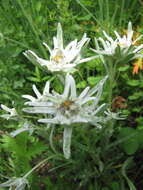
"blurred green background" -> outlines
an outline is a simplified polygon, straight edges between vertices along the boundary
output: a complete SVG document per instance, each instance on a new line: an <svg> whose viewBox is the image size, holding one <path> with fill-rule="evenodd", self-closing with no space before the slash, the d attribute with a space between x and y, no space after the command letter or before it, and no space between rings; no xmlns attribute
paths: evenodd
<svg viewBox="0 0 143 190"><path fill-rule="evenodd" d="M113 31L116 30L122 33L127 29L128 22L131 21L137 34L143 34L143 0L41 0L0 0L0 99L0 103L4 104L11 107L16 107L19 111L23 107L24 101L21 96L24 94L32 94L32 84L36 84L38 88L42 90L46 81L53 77L51 73L47 73L31 63L24 57L23 52L28 49L32 50L40 56L47 59L50 56L41 43L45 42L52 47L52 38L56 33L58 21L62 24L64 35L64 41L65 45L70 41L76 38L80 40L85 31L91 39L88 48L83 51L88 56L95 54L89 50L90 47L95 48L94 37L102 36L103 30L114 36ZM126 100L127 108L118 110L127 115L127 119L121 122L117 122L114 134L111 138L109 144L105 145L105 136L101 134L99 135L92 126L88 126L75 129L72 148L73 150L73 157L68 161L62 158L58 158L50 161L45 165L37 170L29 179L32 190L64 190L70 190L74 189L79 190L142 190L143 184L143 162L142 164L143 155L143 71L139 71L137 75L132 75L133 62L127 65L122 65L119 69L119 77L118 82L113 92L114 97L121 96ZM8 137L7 133L17 128L17 122L4 121L1 117L0 120L1 123L0 128L0 178L2 183L5 179L4 176L21 176L41 160L49 155L53 154L48 141L50 131L44 132L43 125L37 124L42 128L31 137L26 131L15 138ZM80 91L88 85L92 87L98 82L105 73L104 67L99 59L79 65L80 75L75 73L75 77L77 82L77 87ZM55 144L60 151L62 130L58 129L55 135ZM61 91L61 85L56 75L52 85L57 91ZM82 77L82 82L80 76Z"/></svg>

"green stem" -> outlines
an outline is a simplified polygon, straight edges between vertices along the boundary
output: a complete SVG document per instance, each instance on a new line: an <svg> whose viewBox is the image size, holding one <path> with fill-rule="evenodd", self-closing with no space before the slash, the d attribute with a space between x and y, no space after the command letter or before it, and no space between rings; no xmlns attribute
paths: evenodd
<svg viewBox="0 0 143 190"><path fill-rule="evenodd" d="M108 96L109 110L111 108L112 102L113 89L114 75L113 63L114 64L113 62L109 60L108 67L109 65L109 72L108 70L109 76L109 87Z"/></svg>
<svg viewBox="0 0 143 190"><path fill-rule="evenodd" d="M23 176L23 178L27 178L30 174L43 164L49 160L57 156L58 155L54 155L52 156L51 156L43 160L34 167L27 173Z"/></svg>
<svg viewBox="0 0 143 190"><path fill-rule="evenodd" d="M115 61L115 62L112 60L108 60L108 64L109 68L108 72L109 78L109 92L108 99L109 107L111 110L113 96L113 92L114 84L116 80L117 69L118 61Z"/></svg>
<svg viewBox="0 0 143 190"><path fill-rule="evenodd" d="M52 149L54 152L54 153L58 153L57 152L54 146L53 141L53 137L55 126L51 126L51 131L49 139L50 145Z"/></svg>

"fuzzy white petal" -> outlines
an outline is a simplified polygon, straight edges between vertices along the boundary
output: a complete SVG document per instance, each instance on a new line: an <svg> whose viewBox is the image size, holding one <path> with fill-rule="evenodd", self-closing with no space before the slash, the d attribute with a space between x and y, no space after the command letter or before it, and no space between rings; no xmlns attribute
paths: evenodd
<svg viewBox="0 0 143 190"><path fill-rule="evenodd" d="M42 95L41 94L37 88L36 85L33 85L32 87L35 94L36 94L37 98L41 98Z"/></svg>

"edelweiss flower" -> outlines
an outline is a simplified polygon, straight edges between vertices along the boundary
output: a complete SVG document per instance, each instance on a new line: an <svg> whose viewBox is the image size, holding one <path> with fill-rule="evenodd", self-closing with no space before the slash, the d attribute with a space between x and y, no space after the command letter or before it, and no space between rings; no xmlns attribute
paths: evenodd
<svg viewBox="0 0 143 190"><path fill-rule="evenodd" d="M133 35L134 31L132 29L132 24L130 21L128 24L127 35L124 35L122 38L117 31L114 31L115 34L118 40L119 46L122 48L129 48L130 46L135 44L136 42L142 38L142 35L141 35L135 40L133 40Z"/></svg>
<svg viewBox="0 0 143 190"><path fill-rule="evenodd" d="M100 122L101 123L105 123L106 119L102 117L96 116L103 107L105 104L100 105L102 106L97 107L102 91L104 82L106 81L107 77L107 76L102 80L100 81L98 85L91 89L87 87L83 90L79 96L77 96L75 80L74 79L71 75L67 74L66 77L65 83L65 87L63 93L64 94L60 94L54 91L53 91L46 96L46 101L36 101L32 99L30 100L33 102L28 102L29 105L34 106L32 107L23 109L23 111L30 113L39 113L48 114L47 118L38 120L39 122L51 124L64 124L63 143L63 150L65 158L68 159L70 156L70 149L72 132L73 128L71 124L78 123L90 123L96 126L101 128ZM95 94L96 92L96 96L92 96ZM29 96L26 97L29 99Z"/></svg>
<svg viewBox="0 0 143 190"><path fill-rule="evenodd" d="M117 39L115 40L111 39L113 38L111 37L104 31L103 32L104 36L108 39L106 40L104 40L104 39L100 37L98 40L95 38L95 42L97 50L93 49L92 50L98 54L105 55L107 55L111 56L115 54L115 51L117 47ZM99 41L100 41L103 48L103 49L100 48L98 42Z"/></svg>
<svg viewBox="0 0 143 190"><path fill-rule="evenodd" d="M124 120L125 118L125 116L120 116L121 112L115 113L116 112L111 112L108 108L106 112L105 110L104 112L107 116L106 120L112 120L110 119L120 120Z"/></svg>
<svg viewBox="0 0 143 190"><path fill-rule="evenodd" d="M116 35L116 39L114 41L112 37L110 37L104 30L103 33L104 35L107 40L101 39L103 38L95 39L96 45L97 50L93 49L92 50L98 54L104 55L113 56L117 57L119 59L122 57L127 57L125 56L131 55L131 58L128 59L134 59L138 57L143 57L143 56L141 53L141 52L143 49L143 44L138 46L135 45L137 41L141 39L142 37L142 35L140 35L137 39L133 40L133 34L132 25L130 21L128 24L128 26L127 35L122 36L121 37L117 31L114 31L115 35ZM102 48L99 47L99 45L98 41L100 41L102 46ZM119 47L119 51L118 49Z"/></svg>
<svg viewBox="0 0 143 190"><path fill-rule="evenodd" d="M10 114L4 114L0 116L8 120L11 119L15 119L18 115L15 109L16 108L9 108L6 106L2 104L0 105L3 110L9 113Z"/></svg>
<svg viewBox="0 0 143 190"><path fill-rule="evenodd" d="M107 76L102 80L101 80L97 86L91 89L88 87L85 88L82 93L78 96L77 95L75 81L73 77L67 73L65 83L65 88L63 94L60 94L54 91L53 92L48 94L47 97L47 102L36 102L30 103L28 104L33 106L34 107L26 108L24 110L25 112L32 113L38 113L49 114L53 116L53 118L41 119L38 120L39 122L46 123L62 124L69 125L73 123L86 123L90 122L95 124L95 126L98 122L98 118L96 123L95 121L95 116L101 109L105 104L103 104L97 108L97 105L99 101L102 91L103 85L107 78ZM96 92L96 96L92 96L95 94Z"/></svg>
<svg viewBox="0 0 143 190"><path fill-rule="evenodd" d="M24 190L26 186L27 184L28 186L28 180L25 178L20 177L22 178L17 178L15 177L10 179L6 182L1 184L0 183L0 187L10 187L9 190L13 190L11 189L18 190Z"/></svg>
<svg viewBox="0 0 143 190"><path fill-rule="evenodd" d="M52 71L50 72L58 71L69 72L73 71L75 66L81 63L86 62L93 59L97 57L98 56L93 56L88 58L82 59L80 53L82 48L85 44L89 42L90 39L86 37L86 34L84 34L81 40L81 41L78 42L77 39L71 42L64 48L63 45L63 35L62 28L60 23L58 23L57 32L57 36L53 38L54 46L53 50L45 43L43 43L50 53L50 60L46 60L39 57L32 51L30 50L26 51L24 54L29 60L34 61L34 60L42 66L46 66L48 70Z"/></svg>

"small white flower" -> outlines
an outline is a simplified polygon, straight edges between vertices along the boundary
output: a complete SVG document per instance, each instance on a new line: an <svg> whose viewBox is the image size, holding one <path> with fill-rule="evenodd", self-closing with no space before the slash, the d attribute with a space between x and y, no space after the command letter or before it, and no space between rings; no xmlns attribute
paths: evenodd
<svg viewBox="0 0 143 190"><path fill-rule="evenodd" d="M55 37L53 37L54 48L52 49L45 43L43 43L48 50L50 54L50 60L46 60L41 58L36 55L33 51L29 50L25 52L24 53L24 54L29 60L34 61L34 60L39 64L42 66L46 66L49 71L54 72L58 71L67 72L71 72L74 70L75 66L81 63L89 61L97 57L98 56L94 56L83 59L82 60L81 55L80 53L82 48L85 44L89 42L90 39L86 37L86 34L83 35L82 39L78 42L76 38L75 40L70 42L64 49L63 44L63 33L62 28L60 23L58 23L57 32L57 36Z"/></svg>
<svg viewBox="0 0 143 190"><path fill-rule="evenodd" d="M140 52L143 48L143 44L138 46L135 45L136 42L142 38L142 35L141 35L136 39L133 41L133 35L134 31L132 29L132 23L130 22L129 21L128 26L127 35L125 35L121 37L117 31L114 31L114 32L116 36L118 41L118 45L119 45L124 55L126 53L131 54L129 53L137 54L133 57L135 58L138 57L142 57L142 54L141 56Z"/></svg>
<svg viewBox="0 0 143 190"><path fill-rule="evenodd" d="M132 23L130 22L129 21L128 26L127 35L125 35L121 37L117 31L114 31L115 34L118 40L119 46L122 48L128 48L132 45L134 45L137 41L141 39L142 35L137 38L137 39L133 41L133 35L134 31L132 29Z"/></svg>
<svg viewBox="0 0 143 190"><path fill-rule="evenodd" d="M2 104L1 103L1 108L5 111L9 113L10 114L4 114L0 116L8 120L11 119L13 119L17 117L18 115L15 109L16 108L9 108L6 106Z"/></svg>
<svg viewBox="0 0 143 190"><path fill-rule="evenodd" d="M125 116L120 116L121 113L119 111L118 113L112 112L108 109L106 109L108 110L103 112L107 115L107 118L105 119L109 120L113 119L118 120L124 120L125 118Z"/></svg>
<svg viewBox="0 0 143 190"><path fill-rule="evenodd" d="M116 50L118 43L117 45L117 40L118 39L114 40L109 36L107 34L104 30L103 32L104 36L108 39L106 40L105 40L102 38L101 37L97 40L95 37L95 42L97 50L93 49L92 50L98 54L104 55L108 55L111 56L115 54L115 50ZM98 41L101 43L103 49L100 48L99 45Z"/></svg>
<svg viewBox="0 0 143 190"><path fill-rule="evenodd" d="M0 184L0 187L10 187L9 190L15 189L16 190L24 190L27 185L29 184L27 179L25 178L21 178L23 177L19 178L14 177L10 179L4 183Z"/></svg>
<svg viewBox="0 0 143 190"><path fill-rule="evenodd" d="M86 87L83 91L78 97L77 95L75 81L73 77L67 73L65 82L65 86L63 94L60 94L54 91L53 92L48 94L47 97L47 102L36 102L30 103L28 104L34 106L32 107L22 109L26 112L31 113L38 113L49 114L53 116L53 118L41 119L39 119L39 122L45 123L64 124L69 125L73 123L86 123L91 122L93 121L96 114L100 111L104 104L100 106L97 109L97 105L99 101L102 91L104 82L106 81L107 77L107 76L102 80L100 81L98 85L91 89L89 88L91 87ZM92 95L96 94L96 96Z"/></svg>
<svg viewBox="0 0 143 190"><path fill-rule="evenodd" d="M119 59L126 56L131 55L131 58L128 59L134 59L138 57L143 57L143 56L141 53L141 52L143 49L143 44L136 46L135 43L142 38L142 35L141 35L135 40L133 40L133 34L132 25L130 21L128 24L128 26L127 35L120 36L118 32L116 31L114 31L115 35L116 35L116 39L114 41L112 37L111 37L104 31L103 30L104 37L105 35L106 40L102 39L103 38L95 39L96 47L96 51L95 49L91 49L98 54L103 55L114 56L118 58L116 59ZM101 43L102 47L100 47L98 41ZM120 48L120 51L116 50L118 49L116 48ZM117 54L117 51L118 53L120 52L120 54Z"/></svg>

